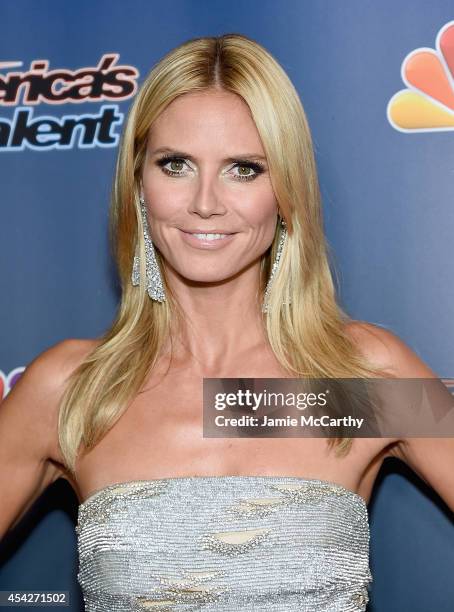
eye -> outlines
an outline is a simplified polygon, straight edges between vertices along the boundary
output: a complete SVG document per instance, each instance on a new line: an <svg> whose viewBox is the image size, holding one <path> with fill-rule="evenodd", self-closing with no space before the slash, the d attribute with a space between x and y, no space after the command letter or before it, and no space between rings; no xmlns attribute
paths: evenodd
<svg viewBox="0 0 454 612"><path fill-rule="evenodd" d="M186 174L182 171L186 162L183 158L165 156L157 160L157 166L161 167L162 171L171 176L182 176Z"/></svg>
<svg viewBox="0 0 454 612"><path fill-rule="evenodd" d="M257 162L237 162L232 168L232 170L238 170L238 173L233 175L236 180L251 180L255 179L258 175L264 172L264 166Z"/></svg>

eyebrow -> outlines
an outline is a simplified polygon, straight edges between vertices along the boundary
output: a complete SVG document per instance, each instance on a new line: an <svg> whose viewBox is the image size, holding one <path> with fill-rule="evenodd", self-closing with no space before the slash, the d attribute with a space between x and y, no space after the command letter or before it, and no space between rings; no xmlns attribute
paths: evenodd
<svg viewBox="0 0 454 612"><path fill-rule="evenodd" d="M266 161L266 157L262 155L254 153L245 153L235 156L226 158L221 161L224 163L239 161L258 160ZM177 157L188 159L192 161L196 161L196 158L188 153L178 150L173 149L168 147L162 147L150 152L154 155L162 153L171 154Z"/></svg>

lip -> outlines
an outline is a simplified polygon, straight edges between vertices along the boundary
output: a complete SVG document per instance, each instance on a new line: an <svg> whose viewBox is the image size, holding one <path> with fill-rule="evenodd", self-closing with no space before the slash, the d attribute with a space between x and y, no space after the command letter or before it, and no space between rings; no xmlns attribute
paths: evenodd
<svg viewBox="0 0 454 612"><path fill-rule="evenodd" d="M188 233L195 234L193 233L204 234L232 234L236 232L230 232L217 228L208 230L208 229L197 228L189 229L185 230L180 228L182 232Z"/></svg>
<svg viewBox="0 0 454 612"><path fill-rule="evenodd" d="M234 240L235 233L229 233L219 230L213 230L209 231L205 230L191 230L191 232L179 229L179 231L185 243L193 247L201 249L209 250L222 248ZM202 240L193 235L192 232L197 233L228 234L223 238L212 240Z"/></svg>

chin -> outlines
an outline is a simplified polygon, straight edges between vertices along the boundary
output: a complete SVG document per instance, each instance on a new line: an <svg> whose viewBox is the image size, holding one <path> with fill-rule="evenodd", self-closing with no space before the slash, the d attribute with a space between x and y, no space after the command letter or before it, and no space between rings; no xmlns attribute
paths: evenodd
<svg viewBox="0 0 454 612"><path fill-rule="evenodd" d="M189 283L222 283L235 275L237 271L228 270L222 271L218 269L209 271L205 268L198 270L195 266L188 269L181 267L174 267L174 269L180 277Z"/></svg>
<svg viewBox="0 0 454 612"><path fill-rule="evenodd" d="M196 275L194 273L190 274L185 274L181 273L181 277L189 283L202 284L208 284L221 283L229 280L234 274L219 275L218 273L211 275L204 274Z"/></svg>

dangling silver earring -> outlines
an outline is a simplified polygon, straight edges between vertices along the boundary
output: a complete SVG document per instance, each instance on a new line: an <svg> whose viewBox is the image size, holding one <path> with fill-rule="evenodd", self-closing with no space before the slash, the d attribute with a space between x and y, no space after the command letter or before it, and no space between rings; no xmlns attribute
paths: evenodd
<svg viewBox="0 0 454 612"><path fill-rule="evenodd" d="M281 227L280 236L275 258L267 284L264 294L264 297L262 307L262 312L267 313L269 312L269 304L268 302L270 290L278 269L282 253L287 237L287 226L285 221L281 216Z"/></svg>
<svg viewBox="0 0 454 612"><path fill-rule="evenodd" d="M145 245L147 288L148 295L155 301L162 302L166 301L163 283L153 244L149 232L146 209L144 199L140 198L143 233ZM137 246L133 264L132 277L131 275L132 284L136 286L140 284L140 261L138 245Z"/></svg>

